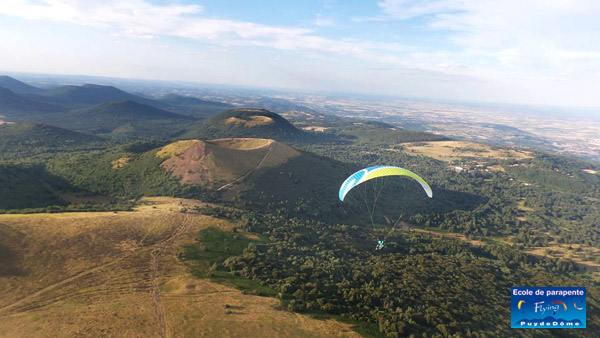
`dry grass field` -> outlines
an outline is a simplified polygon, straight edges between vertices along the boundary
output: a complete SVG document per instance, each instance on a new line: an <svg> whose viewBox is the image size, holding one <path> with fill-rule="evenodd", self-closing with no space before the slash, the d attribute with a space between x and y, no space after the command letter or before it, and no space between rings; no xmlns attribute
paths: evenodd
<svg viewBox="0 0 600 338"><path fill-rule="evenodd" d="M474 246L482 246L486 244L479 240L469 239L464 235L456 233L452 233L448 232L447 233L428 230L420 228L413 227L409 230L416 232L433 236L434 237L438 237L448 239L452 239L461 241L466 242Z"/></svg>
<svg viewBox="0 0 600 338"><path fill-rule="evenodd" d="M300 128L307 131L318 132L324 132L328 129L327 127L319 126L308 126L306 127L305 127Z"/></svg>
<svg viewBox="0 0 600 338"><path fill-rule="evenodd" d="M277 299L247 295L236 289L193 277L177 257L183 245L195 241L199 231L208 227L229 230L233 227L225 221L198 214L179 212L183 208L190 209L201 204L195 201L170 198L145 198L144 204L132 212L119 212L0 215L0 337L271 337L311 337L356 336L349 325L330 320L324 321L275 309Z"/></svg>
<svg viewBox="0 0 600 338"><path fill-rule="evenodd" d="M120 158L111 162L112 168L115 169L121 169L123 168L129 163L130 159L131 158L123 157L121 158Z"/></svg>
<svg viewBox="0 0 600 338"><path fill-rule="evenodd" d="M267 125L275 123L275 121L271 118L266 116L254 115L247 119L242 119L235 117L231 117L226 120L226 124L239 124L244 126L245 127L253 127Z"/></svg>
<svg viewBox="0 0 600 338"><path fill-rule="evenodd" d="M600 263L597 259L600 255L600 248L575 244L565 244L553 243L555 244L544 247L530 247L525 250L526 253L540 257L565 258L573 261L589 271L592 272L594 277L598 280L600 280Z"/></svg>
<svg viewBox="0 0 600 338"><path fill-rule="evenodd" d="M483 144L465 141L433 141L431 142L425 142L409 143L403 144L406 153L410 155L415 155L419 154L443 161L450 162L465 158L482 159L512 159L519 160L534 157L532 152L510 149L493 148Z"/></svg>

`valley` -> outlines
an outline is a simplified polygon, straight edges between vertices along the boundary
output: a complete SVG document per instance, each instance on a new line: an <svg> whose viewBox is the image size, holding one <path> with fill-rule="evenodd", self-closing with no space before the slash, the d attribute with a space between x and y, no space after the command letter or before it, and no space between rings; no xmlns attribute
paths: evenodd
<svg viewBox="0 0 600 338"><path fill-rule="evenodd" d="M585 285L588 291L587 326L592 329L600 327L599 210L600 168L597 162L561 155L549 148L521 147L517 143L487 142L373 116L321 113L291 101L221 97L192 97L180 92L130 93L110 85L64 85L43 89L1 77L6 86L3 119L0 129L0 335L10 337L48 336L145 336L166 337L227 336L321 337L342 336L392 337L413 336L507 336L511 285ZM414 180L388 178L380 184L363 184L343 202L337 198L341 183L354 171L380 164L400 166L419 174L431 187L434 198L428 198ZM533 330L522 337L554 336ZM593 337L594 330L565 335ZM383 251L372 248L383 237L386 243ZM285 110L281 115L264 107Z"/></svg>

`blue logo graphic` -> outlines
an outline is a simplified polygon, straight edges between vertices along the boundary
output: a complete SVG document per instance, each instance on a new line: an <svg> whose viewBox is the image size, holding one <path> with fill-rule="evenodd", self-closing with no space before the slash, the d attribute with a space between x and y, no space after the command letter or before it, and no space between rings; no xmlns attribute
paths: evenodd
<svg viewBox="0 0 600 338"><path fill-rule="evenodd" d="M511 328L586 328L586 287L513 287L511 290Z"/></svg>

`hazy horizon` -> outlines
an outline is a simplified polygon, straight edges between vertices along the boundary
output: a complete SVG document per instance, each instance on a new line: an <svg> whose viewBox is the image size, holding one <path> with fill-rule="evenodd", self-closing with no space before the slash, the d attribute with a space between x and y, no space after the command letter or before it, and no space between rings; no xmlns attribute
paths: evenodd
<svg viewBox="0 0 600 338"><path fill-rule="evenodd" d="M294 89L278 87L243 85L228 83L211 83L198 81L168 80L149 78L136 78L101 76L81 74L62 74L19 72L0 70L0 76L5 75L27 83L39 86L43 83L50 86L71 84L75 85L92 84L111 85L126 90L131 90L130 86L152 83L159 87L175 89L184 87L193 90L227 90L233 92L251 92L267 96L273 96L290 94L297 95L312 95L345 98L352 98L374 100L384 100L384 102L403 101L410 102L437 103L452 106L469 106L485 108L525 109L521 112L533 114L537 113L552 114L574 114L579 117L600 118L600 106L572 106L552 104L518 103L491 101L481 101L464 99L440 98L433 98L387 94L365 93L360 92L310 89Z"/></svg>
<svg viewBox="0 0 600 338"><path fill-rule="evenodd" d="M450 0L390 0L350 3L331 0L296 3L268 2L259 6L239 1L133 1L111 0L100 3L71 0L36 1L8 0L0 9L0 45L9 52L0 55L0 62L7 72L54 74L86 74L94 76L246 86L269 89L321 91L481 103L496 103L582 107L599 107L600 99L593 90L600 79L600 33L600 23L595 19L600 12L600 4L589 0L561 1L525 1L513 2Z"/></svg>

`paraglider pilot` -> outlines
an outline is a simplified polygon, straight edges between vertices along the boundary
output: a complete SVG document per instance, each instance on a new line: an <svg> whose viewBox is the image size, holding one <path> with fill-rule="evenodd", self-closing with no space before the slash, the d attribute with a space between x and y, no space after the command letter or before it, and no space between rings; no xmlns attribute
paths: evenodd
<svg viewBox="0 0 600 338"><path fill-rule="evenodd" d="M385 244L384 240L379 240L377 241L377 245L375 249L375 250L379 250L384 249L382 248L386 245Z"/></svg>

